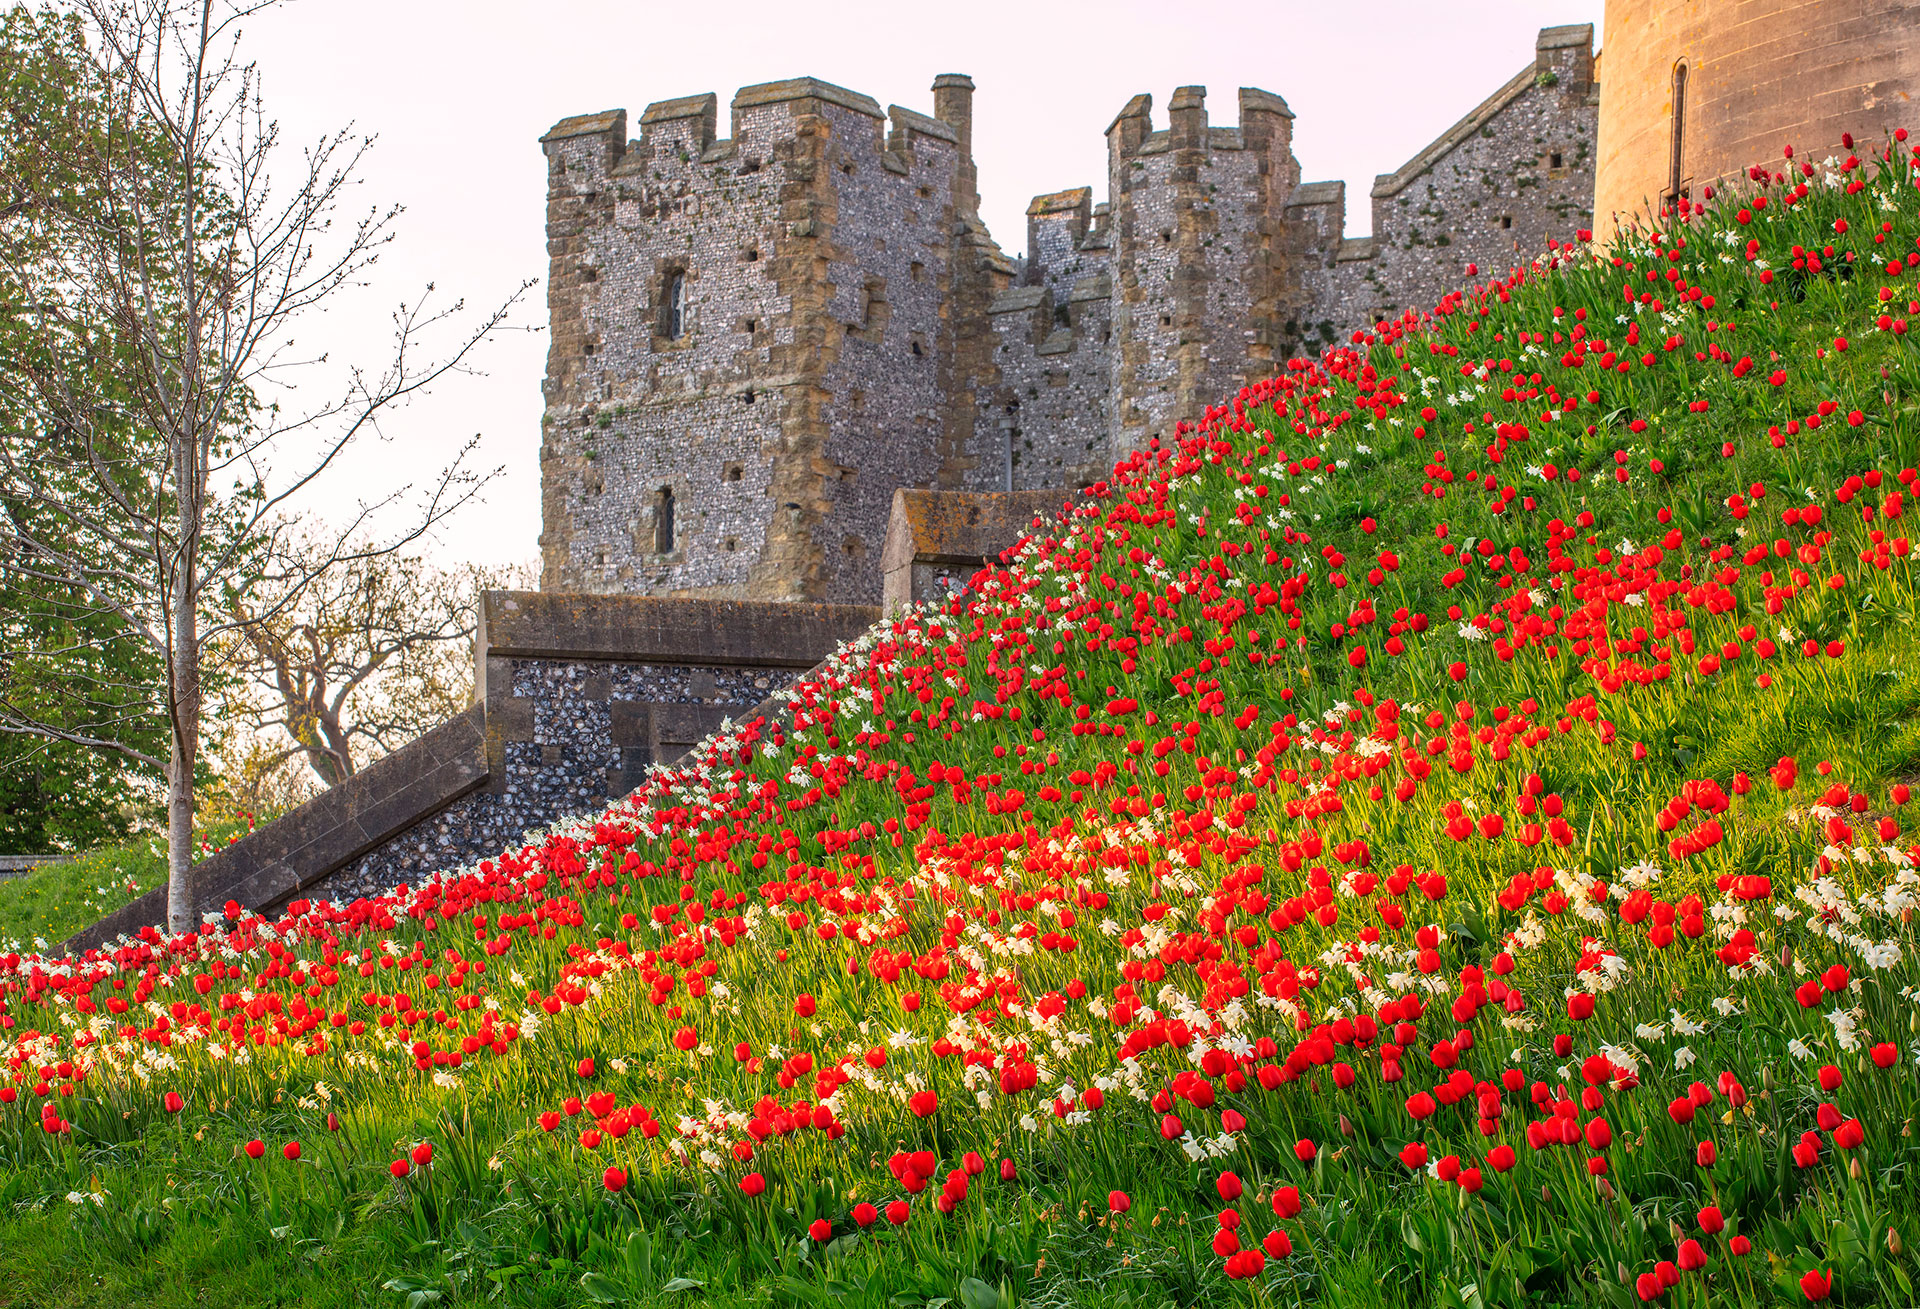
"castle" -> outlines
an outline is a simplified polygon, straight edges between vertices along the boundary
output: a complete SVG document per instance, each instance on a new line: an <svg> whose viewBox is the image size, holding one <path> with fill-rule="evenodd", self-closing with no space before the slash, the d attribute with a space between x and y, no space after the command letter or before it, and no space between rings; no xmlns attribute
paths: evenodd
<svg viewBox="0 0 1920 1309"><path fill-rule="evenodd" d="M730 137L719 139L714 95L651 104L631 142L622 111L565 120L547 134L552 329L543 442L544 590L480 597L473 707L195 867L198 908L366 894L497 852L529 828L620 795L723 723L785 712L778 693L895 604L937 595L1126 453L1274 367L1389 315L1430 306L1462 283L1469 263L1496 275L1580 228L1700 203L1708 186L1797 144L1817 159L1841 139L1905 128L1920 76L1920 0L1608 0L1607 94L1588 27L1543 30L1533 63L1372 191L1373 236L1347 240L1341 183L1300 184L1284 100L1246 88L1234 128L1211 127L1201 87L1178 90L1158 131L1145 95L1127 103L1110 127L1106 202L1080 187L1033 200L1024 261L1008 260L979 221L967 77L939 77L931 117L810 79L748 87L733 99ZM164 887L69 939L68 951L103 944L165 915Z"/></svg>
<svg viewBox="0 0 1920 1309"><path fill-rule="evenodd" d="M1891 128L1920 81L1916 0L1609 0L1608 94L1602 98L1591 25L1542 29L1533 62L1371 191L1372 236L1345 238L1345 184L1303 181L1291 150L1293 115L1280 95L1242 87L1234 127L1212 125L1204 87L1177 89L1157 129L1150 96L1133 97L1109 125L1105 201L1084 185L1031 202L1024 259L1010 259L981 224L971 139L972 81L958 74L935 79L931 116L808 78L742 88L721 138L712 93L648 105L631 141L624 110L566 119L547 132L550 341L542 448L544 590L871 604L881 593L879 551L896 489L1069 492L1098 480L1113 463L1282 363L1463 286L1469 265L1495 276L1578 231L1670 209L1794 141L1824 151L1841 133Z"/></svg>
<svg viewBox="0 0 1920 1309"><path fill-rule="evenodd" d="M547 132L551 339L542 448L544 590L869 603L880 595L879 550L895 489L1071 491L1284 360L1456 288L1469 261L1502 269L1591 223L1597 111L1591 26L1544 29L1532 63L1372 192L1373 236L1344 239L1345 184L1302 181L1291 148L1293 115L1280 95L1240 89L1237 126L1213 126L1204 87L1179 88L1156 129L1149 95L1129 100L1109 126L1105 202L1085 186L1035 198L1028 210L1027 257L1010 260L981 224L971 143L972 81L958 74L937 78L931 116L809 78L745 87L734 96L724 138L712 93L649 104L631 141L624 110L566 119Z"/></svg>

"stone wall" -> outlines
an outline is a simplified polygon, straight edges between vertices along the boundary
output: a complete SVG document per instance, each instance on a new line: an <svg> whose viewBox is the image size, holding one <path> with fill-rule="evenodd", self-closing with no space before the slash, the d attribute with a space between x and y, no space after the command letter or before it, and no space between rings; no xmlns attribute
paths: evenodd
<svg viewBox="0 0 1920 1309"><path fill-rule="evenodd" d="M1134 96L1108 128L1108 201L1083 186L1036 197L1028 209L1027 259L1016 271L981 223L971 137L973 83L957 73L935 79L932 117L809 78L745 87L733 98L730 136L719 140L713 94L651 104L630 143L623 110L566 119L541 138L549 160L550 350L543 445L543 587L563 591L874 604L882 594L879 545L895 490L1069 491L1103 479L1115 462L1296 355L1319 350L1396 311L1427 308L1463 282L1467 263L1492 276L1590 223L1597 106L1590 26L1542 30L1534 62L1372 192L1374 235L1346 238L1344 183L1301 184L1286 101L1264 90L1239 88L1237 127L1211 126L1204 87L1179 88L1156 130L1150 95Z"/></svg>
<svg viewBox="0 0 1920 1309"><path fill-rule="evenodd" d="M628 144L622 111L564 120L542 138L549 160L550 307L553 323L543 447L543 586L553 590L869 602L879 594L877 544L897 485L1001 486L1006 454L993 427L975 442L971 403L949 404L949 392L978 385L986 302L1012 271L971 214L971 165L962 152L971 84L949 75L936 88L936 104L958 122L926 116L808 78L744 88L733 98L731 137L716 141L714 95L655 103L641 116L641 138ZM676 284L684 289L683 305L666 303Z"/></svg>
<svg viewBox="0 0 1920 1309"><path fill-rule="evenodd" d="M1178 89L1169 104L1169 128L1153 131L1150 95L1135 96L1107 129L1113 238L1113 344L1110 386L1114 457L1142 447L1153 437L1170 437L1176 420L1192 418L1271 369L1281 300L1276 247L1288 195L1300 178L1290 147L1293 114L1280 97L1252 88L1240 88L1238 128L1210 127L1203 86Z"/></svg>
<svg viewBox="0 0 1920 1309"><path fill-rule="evenodd" d="M1598 109L1591 25L1543 29L1538 38L1535 61L1395 173L1377 178L1371 192L1373 233L1367 258L1338 264L1334 281L1336 302L1344 308L1367 306L1374 320L1409 310L1422 311L1467 282L1466 266L1477 265L1480 280L1499 276L1544 252L1549 238L1566 241L1592 226Z"/></svg>
<svg viewBox="0 0 1920 1309"><path fill-rule="evenodd" d="M570 815L591 812L638 786L654 763L670 763L724 722L779 713L772 697L878 618L875 607L491 592L481 596L476 667L480 670L474 707L194 867L195 900L202 913L232 902L259 909L300 897L348 902L516 847L526 832ZM165 920L167 901L163 887L71 938L65 948L78 952Z"/></svg>

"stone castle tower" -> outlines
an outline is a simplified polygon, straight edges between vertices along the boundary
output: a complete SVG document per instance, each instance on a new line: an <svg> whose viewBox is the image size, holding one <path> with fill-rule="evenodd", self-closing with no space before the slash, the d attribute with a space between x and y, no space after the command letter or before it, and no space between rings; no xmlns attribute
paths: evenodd
<svg viewBox="0 0 1920 1309"><path fill-rule="evenodd" d="M547 132L550 344L542 450L545 590L871 603L880 596L879 549L897 488L1070 491L1099 479L1114 462L1285 361L1408 308L1426 308L1461 282L1467 262L1499 271L1590 224L1598 102L1591 26L1542 30L1534 61L1408 163L1372 185L1373 235L1346 239L1344 183L1303 183L1291 149L1293 115L1279 95L1242 87L1236 127L1211 125L1204 87L1177 89L1157 130L1149 95L1131 99L1108 127L1107 201L1085 186L1036 198L1029 207L1026 258L1009 260L980 223L968 77L938 77L930 116L809 78L745 87L732 98L729 135L719 138L714 94L650 104L632 141L624 110L566 119Z"/></svg>
<svg viewBox="0 0 1920 1309"><path fill-rule="evenodd" d="M1920 0L1609 0L1606 4L1608 93L1600 114L1596 213L1605 232L1629 218L1654 216L1681 197L1700 203L1706 186L1742 174L1752 164L1781 162L1783 145L1793 144L1814 160L1838 150L1842 132L1850 132L1871 147L1893 129L1913 123L1913 96L1920 91Z"/></svg>

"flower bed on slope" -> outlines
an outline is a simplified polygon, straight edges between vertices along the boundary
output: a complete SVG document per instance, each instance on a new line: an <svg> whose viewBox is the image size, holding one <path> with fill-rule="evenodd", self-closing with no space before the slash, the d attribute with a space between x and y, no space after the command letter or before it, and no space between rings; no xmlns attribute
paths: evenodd
<svg viewBox="0 0 1920 1309"><path fill-rule="evenodd" d="M1920 315L1920 178L1904 137L1877 155L1756 169L1741 197L1603 251L1582 241L1244 391L1170 444L1143 451L951 603L885 622L796 692L791 728L746 725L605 813L428 884L346 906L298 901L273 922L237 909L180 941L156 934L94 959L0 958L0 1197L62 1212L106 1260L210 1231L258 1232L272 1261L307 1239L379 1250L395 1297L671 1298L684 1292L803 1303L1371 1303L1908 1302L1913 1295L1916 872L1901 813L1919 746L1908 513L1920 450L1908 315Z"/></svg>

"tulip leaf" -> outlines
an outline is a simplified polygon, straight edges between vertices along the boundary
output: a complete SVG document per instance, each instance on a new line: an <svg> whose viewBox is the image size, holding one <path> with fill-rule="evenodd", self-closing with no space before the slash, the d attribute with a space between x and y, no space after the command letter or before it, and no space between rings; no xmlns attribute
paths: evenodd
<svg viewBox="0 0 1920 1309"><path fill-rule="evenodd" d="M624 1261L628 1274L635 1284L643 1288L652 1284L654 1278L652 1237L647 1231L635 1231L629 1238L625 1246Z"/></svg>
<svg viewBox="0 0 1920 1309"><path fill-rule="evenodd" d="M683 1277L675 1277L667 1282L662 1288L662 1292L673 1293L700 1289L704 1286L703 1282Z"/></svg>
<svg viewBox="0 0 1920 1309"><path fill-rule="evenodd" d="M960 1301L965 1309L998 1309L1000 1298L998 1289L975 1277L967 1277L960 1284Z"/></svg>
<svg viewBox="0 0 1920 1309"><path fill-rule="evenodd" d="M586 1272L580 1279L580 1286L594 1302L604 1304L619 1303L625 1298L620 1292L619 1286L609 1278L597 1272Z"/></svg>

